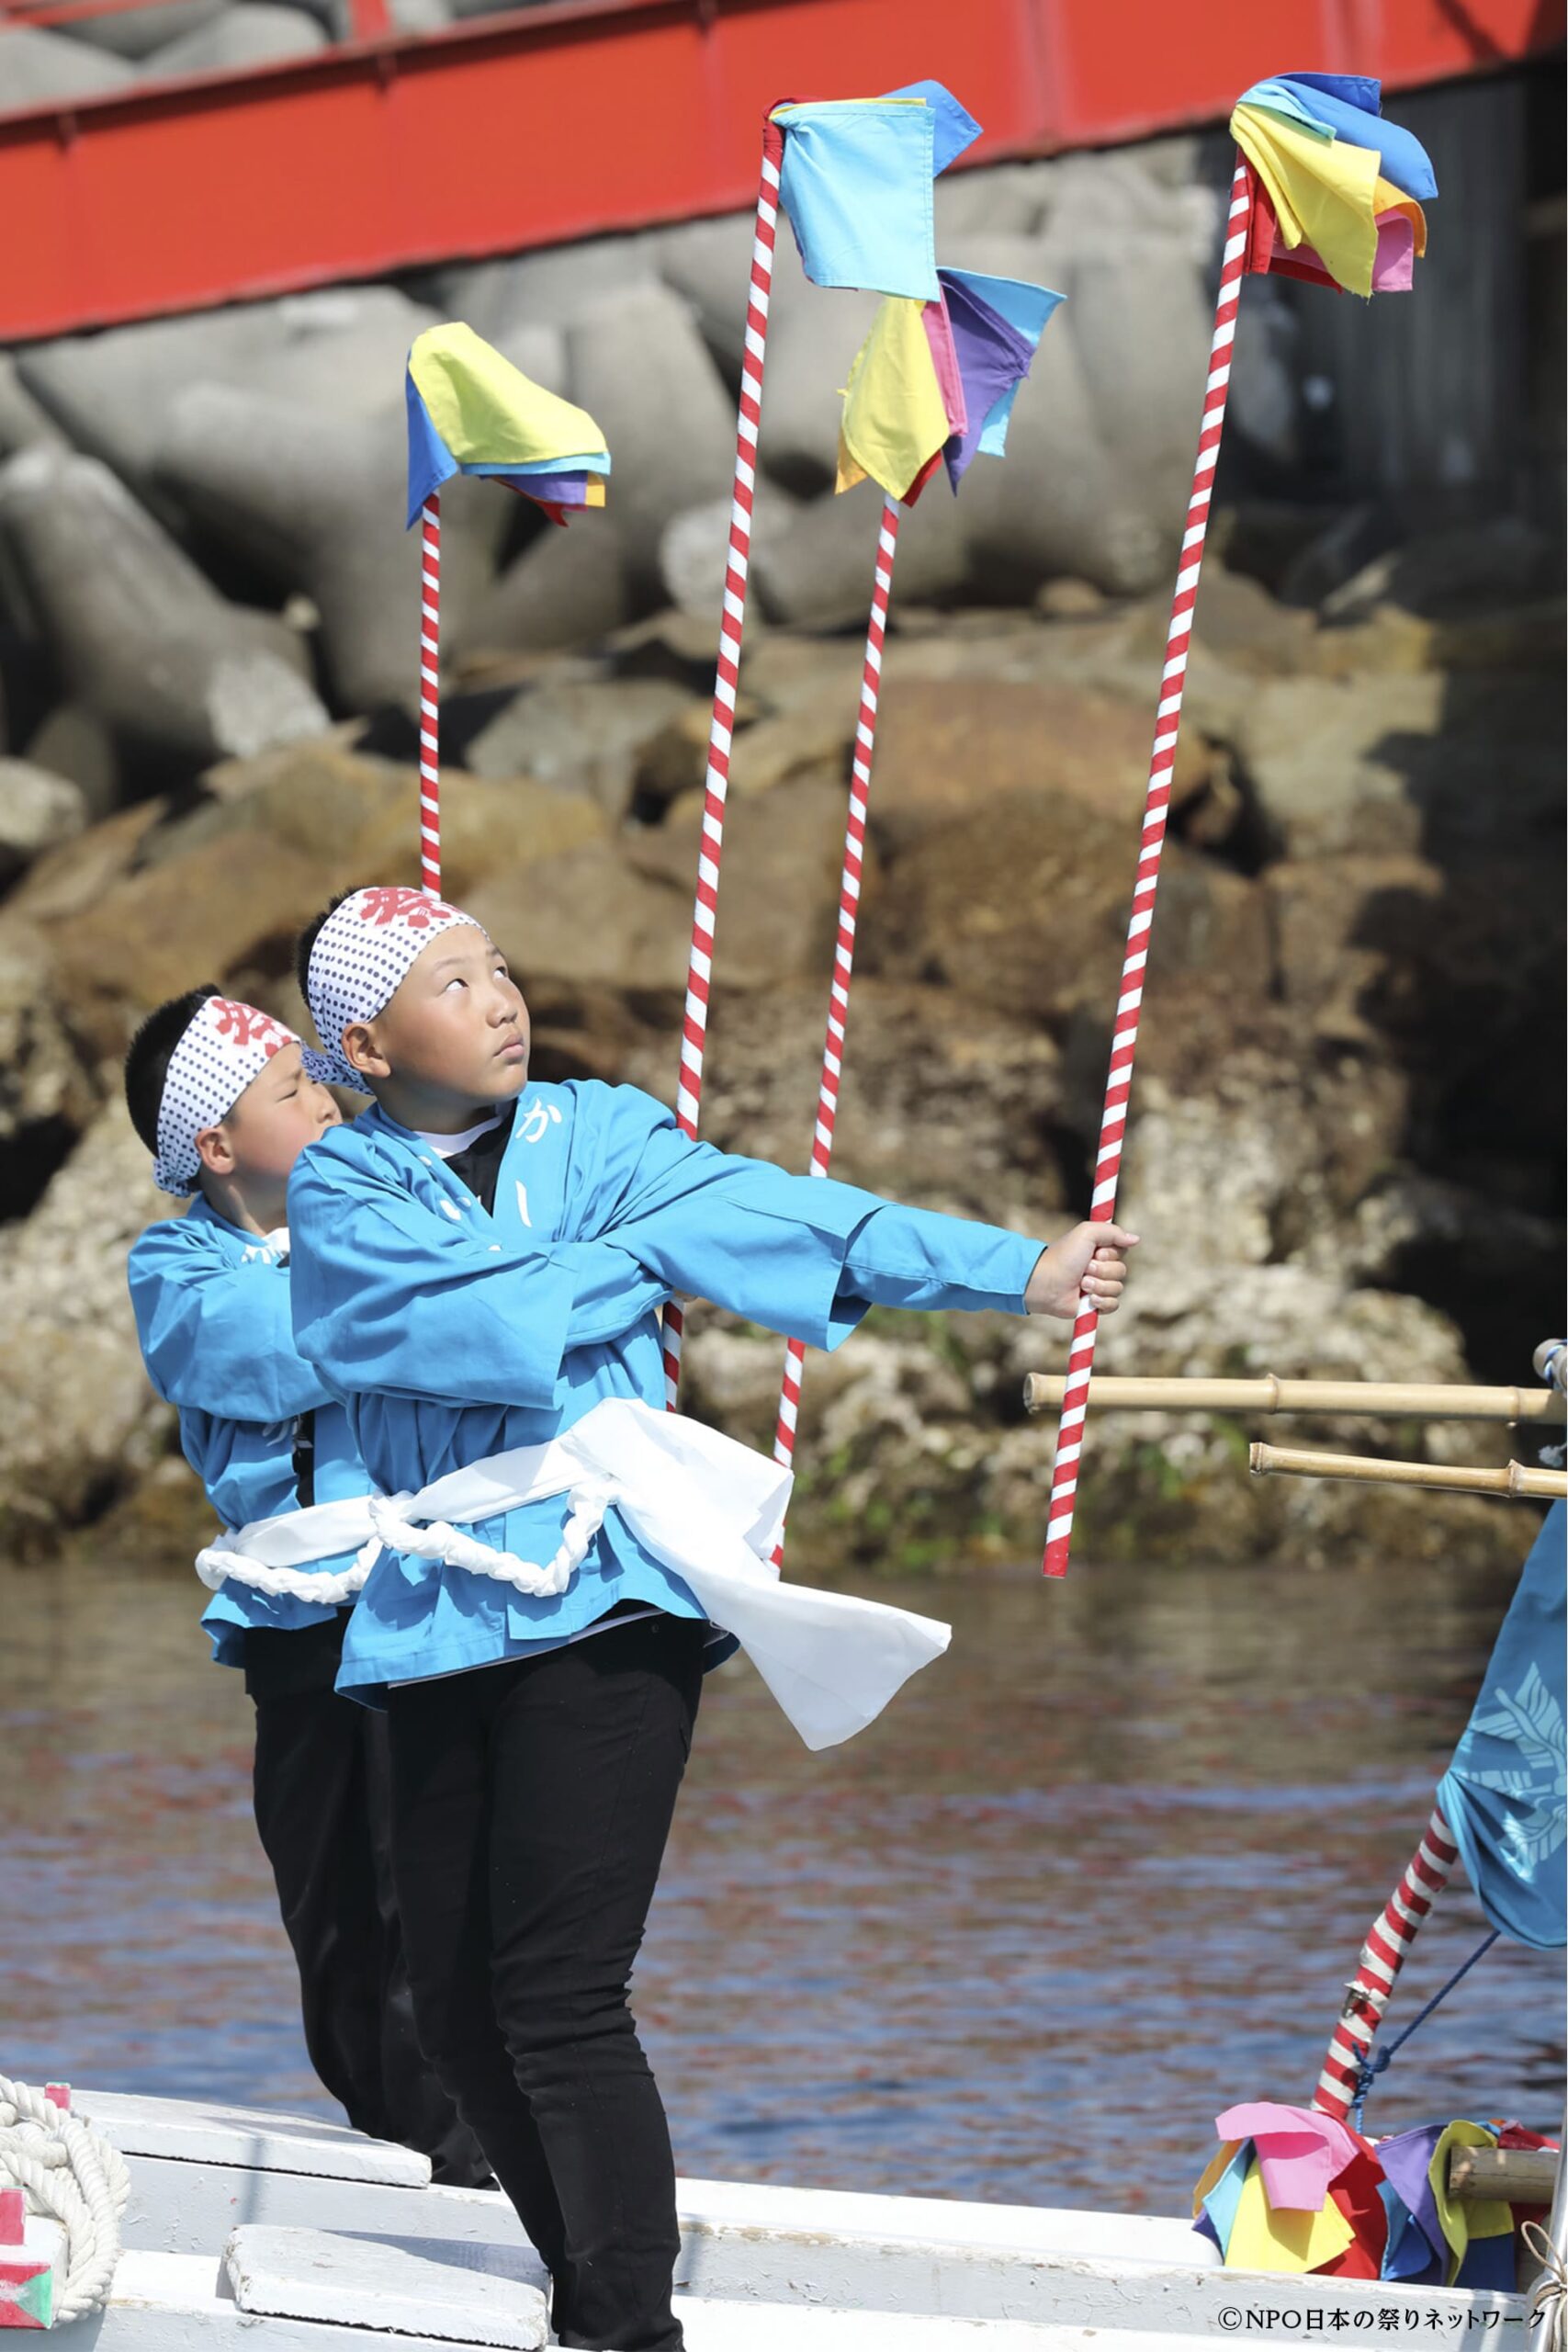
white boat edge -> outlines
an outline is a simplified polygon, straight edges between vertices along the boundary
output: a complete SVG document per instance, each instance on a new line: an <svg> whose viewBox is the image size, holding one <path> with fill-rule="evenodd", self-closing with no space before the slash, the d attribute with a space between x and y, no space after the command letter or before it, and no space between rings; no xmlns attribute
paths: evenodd
<svg viewBox="0 0 1568 2352"><path fill-rule="evenodd" d="M686 2179L678 2189L682 2244L676 2298L691 2352L955 2352L971 2344L996 2352L1061 2352L1111 2336L1110 2352L1171 2352L1228 2334L1341 2332L1368 2327L1368 2310L1397 2311L1399 2331L1459 2335L1526 2323L1525 2297L1227 2270L1186 2219ZM72 2325L71 2343L108 2352L184 2352L233 2342L236 2326L259 2331L257 2352L522 2351L549 2339L525 2321L537 2261L498 2193L428 2187L424 2162L317 2119L80 2089L73 2108L121 2147L132 2177L124 2250L106 2311ZM402 2267L412 2292L394 2312L383 2302L371 2324L348 2320L355 2267L376 2262L378 2245Z"/></svg>

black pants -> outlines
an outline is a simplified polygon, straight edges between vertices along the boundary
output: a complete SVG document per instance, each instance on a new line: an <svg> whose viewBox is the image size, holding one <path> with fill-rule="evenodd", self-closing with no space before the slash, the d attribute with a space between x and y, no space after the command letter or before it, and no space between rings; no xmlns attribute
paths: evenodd
<svg viewBox="0 0 1568 2352"><path fill-rule="evenodd" d="M553 2320L561 2346L607 2352L680 2352L682 2337L670 2304L677 2234L673 2165L663 2109L627 2005L628 1980L644 1929L691 1741L702 1680L704 1626L662 1615L636 1621L547 1654L391 1690L392 1858L421 2039L465 2121L472 2128L553 2278Z"/></svg>
<svg viewBox="0 0 1568 2352"><path fill-rule="evenodd" d="M428 2153L436 2181L470 2187L490 2181L491 2170L419 2048L388 1854L389 1778L386 1719L333 1690L343 1626L329 1623L293 1632L247 1635L247 1679L256 1709L254 1810L261 1840L272 1867L284 1924L298 1962L305 2041L312 2066L355 2129Z"/></svg>

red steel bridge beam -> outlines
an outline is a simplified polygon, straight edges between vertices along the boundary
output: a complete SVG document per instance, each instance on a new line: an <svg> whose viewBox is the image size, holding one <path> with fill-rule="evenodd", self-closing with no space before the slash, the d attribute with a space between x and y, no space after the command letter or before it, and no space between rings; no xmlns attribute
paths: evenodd
<svg viewBox="0 0 1568 2352"><path fill-rule="evenodd" d="M1563 0L1210 0L1179 10L1159 0L980 0L955 14L948 0L559 0L420 38L373 37L382 0L355 0L360 39L332 51L231 76L205 76L0 118L0 341L15 341L743 207L750 198L760 116L779 95L851 95L946 72L987 131L974 159L1050 153L1221 119L1247 81L1291 64L1378 74L1392 88L1495 68L1551 48L1563 33ZM1 11L14 21L62 22L105 0L58 0Z"/></svg>

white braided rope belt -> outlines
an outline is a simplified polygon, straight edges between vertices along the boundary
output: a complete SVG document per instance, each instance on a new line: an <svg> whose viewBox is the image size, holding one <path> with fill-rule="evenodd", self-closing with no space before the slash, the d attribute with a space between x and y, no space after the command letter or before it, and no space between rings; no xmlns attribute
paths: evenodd
<svg viewBox="0 0 1568 2352"><path fill-rule="evenodd" d="M0 2182L21 2186L31 2211L51 2217L63 2226L67 2242L62 2273L55 2277L51 2324L56 2327L100 2309L107 2300L121 2245L119 2218L129 2197L129 2178L119 2152L83 2120L59 2109L39 2091L0 2075Z"/></svg>
<svg viewBox="0 0 1568 2352"><path fill-rule="evenodd" d="M418 1492L321 1506L247 1526L201 1554L197 1571L209 1585L231 1577L265 1591L286 1591L325 1601L348 1600L362 1586L381 1546L505 1583L533 1597L557 1596L567 1589L612 1505L649 1552L684 1583L710 1620L736 1634L808 1747L836 1745L874 1719L908 1677L947 1647L951 1628L935 1621L852 1596L782 1583L771 1561L793 1480L773 1461L697 1423L629 1399L603 1399L572 1428L540 1446L513 1449L448 1474ZM558 1495L569 1497L568 1517L555 1555L540 1565L481 1544L463 1528ZM326 1577L300 1573L310 1559L338 1555L362 1546L353 1568Z"/></svg>

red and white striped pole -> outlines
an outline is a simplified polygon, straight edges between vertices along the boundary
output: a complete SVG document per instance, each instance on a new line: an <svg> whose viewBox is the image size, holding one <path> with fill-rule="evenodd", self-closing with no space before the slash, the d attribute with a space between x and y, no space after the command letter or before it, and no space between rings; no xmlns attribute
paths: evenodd
<svg viewBox="0 0 1568 2352"><path fill-rule="evenodd" d="M1093 1222L1113 1219L1148 949L1177 747L1193 615L1227 397L1241 282L1245 273L1252 203L1248 166L1238 155L1233 184L1197 460L1170 619L1143 823L1142 841L1114 1024L1111 1059L1089 1216ZM1097 1309L1086 1301L1075 1319L1053 1470L1043 1573L1060 1578L1067 1569L1083 1432L1098 1326Z"/></svg>
<svg viewBox="0 0 1568 2352"><path fill-rule="evenodd" d="M695 1137L699 1121L726 800L745 615L767 329L784 133L770 119L765 125L749 294L728 560L723 600L676 1104L676 1123L686 1136ZM672 1301L663 1311L663 1352L667 1408L677 1410L683 1326L682 1310Z"/></svg>
<svg viewBox="0 0 1568 2352"><path fill-rule="evenodd" d="M420 669L420 725L419 741L421 872L422 888L433 895L439 895L441 880L439 786L440 537L440 496L433 492L422 509Z"/></svg>
<svg viewBox="0 0 1568 2352"><path fill-rule="evenodd" d="M845 1042L883 658L900 517L898 501L888 496L881 515L851 783L833 971L809 1174L826 1177L832 1152ZM806 1353L805 1343L792 1339L787 1343L773 1448L775 1460L787 1467L793 1460ZM773 1558L782 1557L782 1536Z"/></svg>
<svg viewBox="0 0 1568 2352"><path fill-rule="evenodd" d="M1364 1943L1337 2021L1312 2102L1314 2109L1344 2120L1357 2098L1361 2064L1370 2052L1398 1974L1419 1927L1446 1885L1459 1855L1442 1811L1434 1806L1419 1845Z"/></svg>

